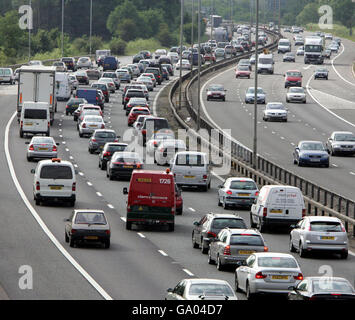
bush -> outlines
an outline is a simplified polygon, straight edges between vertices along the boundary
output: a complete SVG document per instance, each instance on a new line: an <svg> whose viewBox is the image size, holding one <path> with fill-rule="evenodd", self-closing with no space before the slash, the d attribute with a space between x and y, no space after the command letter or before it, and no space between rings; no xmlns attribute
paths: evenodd
<svg viewBox="0 0 355 320"><path fill-rule="evenodd" d="M155 38L145 39L141 39L141 38L136 40L128 42L127 45L125 53L127 55L133 55L138 53L139 51L144 50L148 50L152 52L152 53L157 49L161 48L162 46L160 42L156 39Z"/></svg>
<svg viewBox="0 0 355 320"><path fill-rule="evenodd" d="M112 54L117 55L124 55L125 53L126 48L127 44L126 42L119 38L115 38L111 40L110 45L109 44Z"/></svg>

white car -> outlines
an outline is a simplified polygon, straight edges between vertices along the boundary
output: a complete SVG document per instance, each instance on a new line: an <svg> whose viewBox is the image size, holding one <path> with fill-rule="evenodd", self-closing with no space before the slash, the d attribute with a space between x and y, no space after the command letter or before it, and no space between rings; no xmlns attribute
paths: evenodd
<svg viewBox="0 0 355 320"><path fill-rule="evenodd" d="M170 161L174 156L177 152L186 151L186 145L184 141L182 140L175 139L173 140L165 140L161 141L155 151L155 162L159 165L164 165L169 164Z"/></svg>
<svg viewBox="0 0 355 320"><path fill-rule="evenodd" d="M126 66L131 68L133 73L133 77L138 77L140 75L140 71L138 65L136 64L126 64L128 65Z"/></svg>
<svg viewBox="0 0 355 320"><path fill-rule="evenodd" d="M179 58L179 56L177 52L168 52L167 56L170 58L172 63L175 64L178 62Z"/></svg>
<svg viewBox="0 0 355 320"><path fill-rule="evenodd" d="M140 76L141 77L137 78L137 81L142 83L145 84L145 85L149 91L153 91L154 87L154 84L151 78L150 77L146 77Z"/></svg>
<svg viewBox="0 0 355 320"><path fill-rule="evenodd" d="M175 135L173 131L167 130L163 130L163 132L160 132L154 133L146 143L146 152L150 155L154 155L154 153L156 149L162 141L166 140L170 140L175 139Z"/></svg>
<svg viewBox="0 0 355 320"><path fill-rule="evenodd" d="M85 135L92 135L93 132L97 129L105 129L105 123L102 117L97 115L87 115L80 124L79 127L79 136L82 137Z"/></svg>
<svg viewBox="0 0 355 320"><path fill-rule="evenodd" d="M269 121L273 120L278 121L282 121L287 122L287 120L288 112L284 106L281 102L268 102L263 112L263 120L265 121Z"/></svg>
<svg viewBox="0 0 355 320"><path fill-rule="evenodd" d="M236 295L227 281L223 280L213 279L208 279L198 278L196 279L184 279L179 282L174 288L169 288L167 291L166 300L238 300Z"/></svg>
<svg viewBox="0 0 355 320"><path fill-rule="evenodd" d="M286 95L286 102L290 102L294 101L306 103L306 95L305 91L303 87L289 87L287 92Z"/></svg>
<svg viewBox="0 0 355 320"><path fill-rule="evenodd" d="M90 58L91 57L80 57L77 62L77 68L92 68L93 64L92 66L92 62Z"/></svg>
<svg viewBox="0 0 355 320"><path fill-rule="evenodd" d="M98 83L102 83L106 84L111 93L115 93L116 89L116 86L113 79L111 78L100 78L98 81Z"/></svg>
<svg viewBox="0 0 355 320"><path fill-rule="evenodd" d="M179 70L181 66L181 69L185 69L189 70L191 69L191 65L189 61L190 60L184 59L180 60L179 60L176 65L176 69Z"/></svg>
<svg viewBox="0 0 355 320"><path fill-rule="evenodd" d="M247 300L252 299L256 294L263 293L271 293L288 294L291 290L288 288L297 286L299 282L303 280L303 275L297 260L292 255L288 254L272 252L258 252L250 255L244 263L235 270L235 291L246 291Z"/></svg>
<svg viewBox="0 0 355 320"><path fill-rule="evenodd" d="M304 47L302 46L298 48L296 52L296 55L299 56L299 55L303 56L304 54Z"/></svg>
<svg viewBox="0 0 355 320"><path fill-rule="evenodd" d="M72 90L77 90L79 87L79 82L74 74L70 74L72 75L69 75L69 82L71 86Z"/></svg>
<svg viewBox="0 0 355 320"><path fill-rule="evenodd" d="M308 216L303 218L300 222L295 225L290 234L290 239L289 248L292 253L298 251L301 257L305 257L314 252L327 252L340 254L342 259L346 259L348 256L348 238L347 233L340 219L335 217L317 216Z"/></svg>

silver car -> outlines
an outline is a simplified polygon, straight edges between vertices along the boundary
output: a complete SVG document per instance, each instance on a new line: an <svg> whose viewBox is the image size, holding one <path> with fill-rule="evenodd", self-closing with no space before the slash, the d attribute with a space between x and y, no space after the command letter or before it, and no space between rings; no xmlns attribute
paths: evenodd
<svg viewBox="0 0 355 320"><path fill-rule="evenodd" d="M115 93L116 89L116 86L113 79L111 78L100 78L98 81L98 83L102 83L106 84L111 93Z"/></svg>
<svg viewBox="0 0 355 320"><path fill-rule="evenodd" d="M162 132L160 132L154 133L146 143L146 150L147 154L152 155L154 155L154 153L156 149L162 141L175 139L175 133L172 131L162 130Z"/></svg>
<svg viewBox="0 0 355 320"><path fill-rule="evenodd" d="M55 62L54 61L53 66L56 67L56 72L67 72L67 67L64 62L58 61L59 62Z"/></svg>
<svg viewBox="0 0 355 320"><path fill-rule="evenodd" d="M244 263L235 270L235 290L238 291L240 290L246 292L247 299L251 299L254 298L255 294L264 293L269 293L288 294L291 287L297 286L299 282L303 280L303 275L297 260L292 255L288 254L272 252L258 252L250 255Z"/></svg>
<svg viewBox="0 0 355 320"><path fill-rule="evenodd" d="M256 229L243 229L225 228L220 231L217 237L211 240L208 253L208 260L209 264L216 264L219 271L224 270L226 266L236 266L239 261L245 261L252 253L259 252L269 251L262 236Z"/></svg>
<svg viewBox="0 0 355 320"><path fill-rule="evenodd" d="M355 153L355 136L352 132L342 131L334 131L328 139L326 143L326 146L332 156L339 154L354 155Z"/></svg>
<svg viewBox="0 0 355 320"><path fill-rule="evenodd" d="M111 78L113 81L115 85L116 90L118 90L120 87L120 81L119 77L118 77L116 72L105 72L103 73L101 78Z"/></svg>
<svg viewBox="0 0 355 320"><path fill-rule="evenodd" d="M85 135L92 135L93 132L97 129L105 129L105 123L102 117L100 116L91 115L87 115L80 124L79 127L79 136L82 137Z"/></svg>
<svg viewBox="0 0 355 320"><path fill-rule="evenodd" d="M173 289L169 288L166 295L165 300L239 300L231 287L226 280L211 279L207 279L199 278L197 279L184 279L179 282Z"/></svg>
<svg viewBox="0 0 355 320"><path fill-rule="evenodd" d="M69 76L69 82L72 88L72 90L77 90L79 87L79 82L74 74L70 75Z"/></svg>
<svg viewBox="0 0 355 320"><path fill-rule="evenodd" d="M48 137L34 136L31 140L30 142L25 142L28 146L27 151L27 159L28 161L32 161L34 159L46 159L57 158L57 146L59 146L59 143L56 143L54 139L52 137Z"/></svg>
<svg viewBox="0 0 355 320"><path fill-rule="evenodd" d="M153 80L149 77L144 77L140 76L140 77L136 79L138 80L136 81L141 82L146 86L149 91L153 91L154 87L154 85Z"/></svg>
<svg viewBox="0 0 355 320"><path fill-rule="evenodd" d="M288 114L288 112L284 106L281 102L268 102L263 112L263 120L265 121L269 121L273 120L278 121L282 121L287 122Z"/></svg>
<svg viewBox="0 0 355 320"><path fill-rule="evenodd" d="M92 68L92 62L90 58L91 57L80 57L77 62L77 66L78 70L80 68Z"/></svg>
<svg viewBox="0 0 355 320"><path fill-rule="evenodd" d="M173 140L165 140L160 143L158 147L155 151L155 162L159 165L164 165L169 164L170 160L174 157L175 153L183 151L186 151L186 145L184 141L175 139Z"/></svg>
<svg viewBox="0 0 355 320"><path fill-rule="evenodd" d="M255 93L255 88L253 87L249 87L246 92L245 97L245 103L254 103ZM258 87L257 92L257 103L260 103L265 104L266 95L262 88L260 87Z"/></svg>
<svg viewBox="0 0 355 320"><path fill-rule="evenodd" d="M301 257L305 257L310 253L319 251L328 252L339 253L342 259L346 259L348 255L348 238L347 233L341 221L337 217L315 216L307 216L296 224L290 234L290 242L289 247L291 252L295 252L298 251Z"/></svg>
<svg viewBox="0 0 355 320"><path fill-rule="evenodd" d="M301 102L306 103L306 95L305 91L303 87L289 87L287 92L286 95L286 102Z"/></svg>
<svg viewBox="0 0 355 320"><path fill-rule="evenodd" d="M231 206L237 206L248 207L250 208L259 194L259 190L256 184L253 179L249 178L239 177L232 177L226 179L224 183L218 186L218 205L226 209Z"/></svg>

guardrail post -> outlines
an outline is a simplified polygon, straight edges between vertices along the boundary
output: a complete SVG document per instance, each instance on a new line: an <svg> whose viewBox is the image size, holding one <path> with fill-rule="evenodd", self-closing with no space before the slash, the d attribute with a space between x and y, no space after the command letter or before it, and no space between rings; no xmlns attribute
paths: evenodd
<svg viewBox="0 0 355 320"><path fill-rule="evenodd" d="M349 202L350 201L346 200L345 211L346 216L348 217L349 215ZM345 221L345 229L348 233L348 223L349 222Z"/></svg>
<svg viewBox="0 0 355 320"><path fill-rule="evenodd" d="M354 210L353 215L354 220L355 218L355 203L353 206L353 212ZM355 237L355 225L353 225L353 237Z"/></svg>

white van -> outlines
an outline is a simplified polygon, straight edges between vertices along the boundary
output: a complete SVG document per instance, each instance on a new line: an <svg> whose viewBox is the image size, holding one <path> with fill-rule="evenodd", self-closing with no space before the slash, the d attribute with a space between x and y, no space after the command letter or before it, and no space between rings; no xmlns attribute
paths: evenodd
<svg viewBox="0 0 355 320"><path fill-rule="evenodd" d="M0 68L0 84L3 83L5 83L14 84L15 82L13 71L11 68Z"/></svg>
<svg viewBox="0 0 355 320"><path fill-rule="evenodd" d="M263 53L258 56L258 67L257 72L260 73L266 72L267 73L273 74L274 72L274 64L273 55L272 53L266 54Z"/></svg>
<svg viewBox="0 0 355 320"><path fill-rule="evenodd" d="M56 96L57 100L68 100L71 96L72 91L72 87L69 78L69 74L67 73L60 72L56 72L56 78L55 76L56 86Z"/></svg>
<svg viewBox="0 0 355 320"><path fill-rule="evenodd" d="M34 173L33 194L36 205L40 205L43 201L63 201L68 202L71 206L75 206L76 196L76 179L74 167L71 162L62 160L58 158L54 158L50 160L43 160L38 162L36 169L32 169L30 173Z"/></svg>
<svg viewBox="0 0 355 320"><path fill-rule="evenodd" d="M24 102L22 107L20 119L20 130L19 134L21 138L26 134L45 134L46 136L50 136L50 107L48 103L42 102Z"/></svg>
<svg viewBox="0 0 355 320"><path fill-rule="evenodd" d="M282 53L291 52L291 44L289 39L283 38L279 40L278 45L278 53Z"/></svg>
<svg viewBox="0 0 355 320"><path fill-rule="evenodd" d="M299 223L297 222L306 214L304 201L302 193L300 189L292 186L274 185L266 185L261 188L258 198L255 204L252 205L250 215L251 227L253 228L258 227L260 232L264 232L267 227L275 225L278 226L288 226Z"/></svg>
<svg viewBox="0 0 355 320"><path fill-rule="evenodd" d="M171 170L174 174L175 178L175 181L178 186L193 186L202 187L204 191L208 191L210 187L211 181L211 174L210 165L206 153L199 152L193 151L184 151L180 152L177 152L174 157L170 162Z"/></svg>

